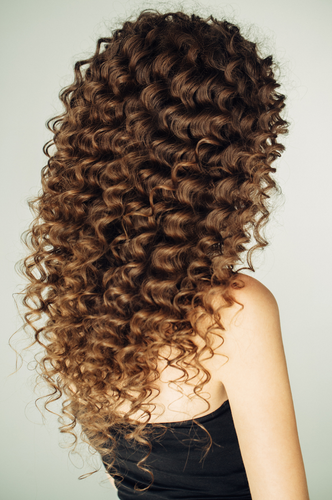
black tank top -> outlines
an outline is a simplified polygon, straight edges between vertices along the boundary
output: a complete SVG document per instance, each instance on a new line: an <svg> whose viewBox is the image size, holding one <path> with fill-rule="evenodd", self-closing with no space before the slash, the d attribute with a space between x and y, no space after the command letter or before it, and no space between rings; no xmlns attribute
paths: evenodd
<svg viewBox="0 0 332 500"><path fill-rule="evenodd" d="M152 435L147 438L152 443L152 451L145 463L154 475L154 481L148 490L141 492L133 490L136 482L139 489L147 487L151 482L151 476L137 467L137 462L147 454L149 447L139 448L134 447L119 435L117 441L116 460L114 464L117 470L125 477L120 485L119 479L115 477L115 484L118 490L118 499L123 500L141 499L145 500L180 500L184 499L197 500L251 500L251 495L228 400L212 413L194 420L204 425L209 432L213 442L209 451L204 460L200 462L206 450L205 445L210 442L207 433L191 420L163 423L167 428L166 433L161 438L154 440Z"/></svg>

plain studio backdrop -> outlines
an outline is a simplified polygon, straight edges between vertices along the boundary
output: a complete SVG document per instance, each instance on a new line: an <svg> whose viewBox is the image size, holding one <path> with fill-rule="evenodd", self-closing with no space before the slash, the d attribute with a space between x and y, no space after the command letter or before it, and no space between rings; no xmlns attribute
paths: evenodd
<svg viewBox="0 0 332 500"><path fill-rule="evenodd" d="M57 416L47 413L45 423L34 403L37 396L44 393L41 389L33 392L34 376L31 353L25 353L22 368L15 375L15 354L8 344L9 337L22 326L13 295L21 290L22 284L13 267L25 253L19 238L32 219L26 200L40 190L40 172L47 159L41 148L52 136L45 126L45 121L63 110L57 95L61 88L72 82L74 61L93 55L98 37L106 36L129 16L147 8L158 8L163 12L181 9L204 16L224 17L238 25L249 38L263 41L264 55L274 54L280 68L281 91L288 96L286 118L291 123L289 135L282 138L287 150L275 164L283 195L267 229L270 245L254 260L257 270L254 276L271 290L279 304L284 344L299 433L311 500L330 500L332 496L332 445L331 358L332 346L331 247L331 198L332 175L331 155L332 7L331 0L280 0L274 3L263 0L237 0L231 3L210 0L209 4L192 2L172 3L101 0L2 0L1 5L1 198L1 275L2 297L0 366L1 376L1 499L6 500L111 500L117 498L116 492L108 481L103 468L85 480L78 480L78 476L91 471L102 463L97 455L84 464L78 455L69 458L64 439L57 429ZM22 329L12 338L12 344L20 351L24 345ZM83 456L89 457L87 447L82 447Z"/></svg>

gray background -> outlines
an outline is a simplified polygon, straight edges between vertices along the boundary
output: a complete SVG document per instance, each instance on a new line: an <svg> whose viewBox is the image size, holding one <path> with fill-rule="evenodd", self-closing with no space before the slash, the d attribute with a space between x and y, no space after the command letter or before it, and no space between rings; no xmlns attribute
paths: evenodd
<svg viewBox="0 0 332 500"><path fill-rule="evenodd" d="M285 139L287 150L277 164L279 181L284 192L267 232L271 245L254 261L258 268L255 277L269 287L279 303L284 343L311 500L328 500L332 498L331 459L332 440L331 369L331 209L331 68L331 23L332 3L328 0L280 0L274 3L263 0L238 0L231 3L212 1L208 4L143 2L106 0L1 1L0 31L1 41L1 198L2 230L1 247L2 319L0 359L1 387L1 497L5 500L67 500L116 499L116 492L105 478L104 469L86 479L79 481L78 476L91 470L100 463L98 456L83 464L79 456L68 458L64 437L58 432L56 416L48 414L45 423L35 405L34 380L30 355L25 353L23 366L15 375L9 376L15 369L15 355L8 345L8 339L22 325L12 296L21 289L20 279L14 271L14 265L25 253L18 238L32 220L25 199L36 194L40 185L40 170L47 163L41 147L51 137L44 124L46 120L62 110L57 96L60 89L72 81L74 61L92 55L98 36L107 36L116 21L148 7L173 10L183 7L202 15L213 14L235 22L254 38L265 41L266 51L274 54L281 67L282 90L288 97L287 119L291 121L290 135ZM12 344L20 351L24 345L22 330L13 337ZM81 452L88 458L87 449L83 445Z"/></svg>

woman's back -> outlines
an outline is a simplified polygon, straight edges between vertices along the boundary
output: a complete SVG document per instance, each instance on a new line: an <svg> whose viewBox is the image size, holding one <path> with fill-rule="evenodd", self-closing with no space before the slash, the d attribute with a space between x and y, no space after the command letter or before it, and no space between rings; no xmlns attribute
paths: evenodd
<svg viewBox="0 0 332 500"><path fill-rule="evenodd" d="M155 410L150 409L152 416L148 423L177 422L194 418L195 416L201 417L214 411L222 405L227 399L226 389L219 376L220 360L217 356L203 358L200 362L211 375L211 380L204 385L204 397L210 404L210 409L205 401L194 393L194 389L202 378L202 374L197 374L197 370L192 367L186 367L190 379L185 383L182 370L166 363L172 360L179 354L179 349L166 346L159 351L158 370L160 374L160 378L153 384L154 389L151 395L146 402L152 402L157 405ZM142 409L129 417L132 421L145 421ZM130 407L130 402L125 399L119 408L119 412L125 415L128 411ZM201 349L205 344L203 340L199 335L194 335L191 341ZM134 397L138 394L132 391L130 392ZM172 381L182 377L183 378L175 382Z"/></svg>

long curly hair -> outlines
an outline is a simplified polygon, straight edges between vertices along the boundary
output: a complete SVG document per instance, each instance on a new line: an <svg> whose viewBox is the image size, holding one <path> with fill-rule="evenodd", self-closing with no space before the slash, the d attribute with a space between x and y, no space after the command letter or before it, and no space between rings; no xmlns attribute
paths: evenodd
<svg viewBox="0 0 332 500"><path fill-rule="evenodd" d="M208 351L213 356L210 332L215 325L219 336L223 341L220 311L211 301L215 293L224 300L224 308L234 303L231 289L242 286L237 267L245 263L253 271L252 252L268 245L263 229L270 215L272 194L280 190L272 176L276 170L272 164L285 148L277 139L279 134L287 134L289 124L280 114L285 105L285 96L278 92L273 56L262 58L256 44L244 38L237 26L227 21L180 12L161 13L155 10L143 10L135 21L126 21L121 28L98 40L95 53L87 59L76 62L74 82L60 91L59 96L66 110L46 123L54 138L42 147L48 160L41 172L42 190L27 203L36 217L21 237L30 253L20 261L20 271L29 281L23 292L25 327L33 328L32 343L42 346L43 357L38 361L37 371L50 389L47 404L63 397L59 431L73 436L73 450L77 445L80 425L80 437L104 457L107 452L107 469L115 474L116 433L121 431L126 438L151 447L148 437L152 426L146 426L151 417L149 398L154 382L158 381L157 359L161 347L175 347L179 354L167 364L182 369L184 382L188 380L187 362L205 376L193 391L198 395L212 376L200 363L201 356ZM199 331L198 324L205 316L212 319L213 325L205 332ZM128 417L143 409L147 419L135 423ZM123 401L130 402L130 410L124 415L117 410ZM205 346L200 350L193 339L196 334L203 338ZM45 323L38 329L33 323L43 317ZM150 452L137 466L154 474L143 465ZM193 322L193 313L202 311Z"/></svg>

